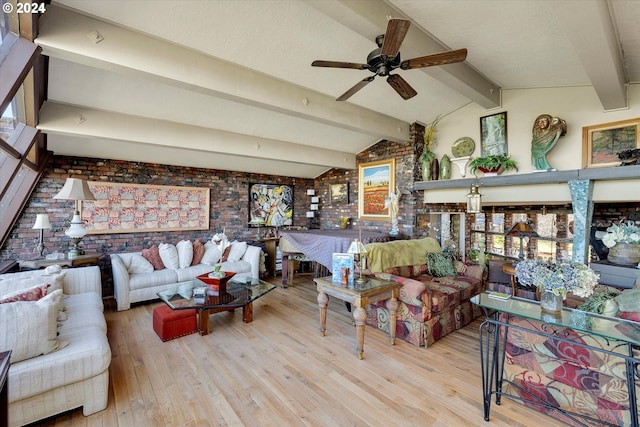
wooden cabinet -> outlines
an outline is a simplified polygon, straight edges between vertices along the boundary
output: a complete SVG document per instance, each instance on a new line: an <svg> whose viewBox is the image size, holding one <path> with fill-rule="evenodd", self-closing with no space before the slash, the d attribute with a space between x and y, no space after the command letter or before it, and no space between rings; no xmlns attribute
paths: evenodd
<svg viewBox="0 0 640 427"><path fill-rule="evenodd" d="M267 256L265 262L267 270L270 276L276 276L278 271L281 270L281 259L279 263L278 256L278 248L279 238L268 238L261 240L265 247L265 252ZM280 266L280 268L277 267Z"/></svg>

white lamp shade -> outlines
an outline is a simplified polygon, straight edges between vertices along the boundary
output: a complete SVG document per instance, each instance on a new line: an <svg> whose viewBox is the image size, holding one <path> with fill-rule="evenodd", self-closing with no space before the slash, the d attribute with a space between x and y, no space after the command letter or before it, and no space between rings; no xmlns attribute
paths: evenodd
<svg viewBox="0 0 640 427"><path fill-rule="evenodd" d="M50 229L52 228L47 214L37 214L35 223L32 228L33 229Z"/></svg>
<svg viewBox="0 0 640 427"><path fill-rule="evenodd" d="M91 191L86 181L81 179L75 178L67 178L67 179L62 189L58 194L53 197L54 199L75 200L95 200L95 196Z"/></svg>
<svg viewBox="0 0 640 427"><path fill-rule="evenodd" d="M350 245L347 251L347 253L354 254L363 254L367 253L367 251L365 247L361 241L357 239L355 239Z"/></svg>

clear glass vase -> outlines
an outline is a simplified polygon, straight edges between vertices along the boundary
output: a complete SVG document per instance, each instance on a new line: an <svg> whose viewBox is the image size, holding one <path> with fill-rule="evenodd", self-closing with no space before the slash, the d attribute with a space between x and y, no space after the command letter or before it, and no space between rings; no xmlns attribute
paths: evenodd
<svg viewBox="0 0 640 427"><path fill-rule="evenodd" d="M563 303L563 296L559 294L557 296L553 291L542 289L540 295L540 303L542 311L549 313L559 313L562 311Z"/></svg>

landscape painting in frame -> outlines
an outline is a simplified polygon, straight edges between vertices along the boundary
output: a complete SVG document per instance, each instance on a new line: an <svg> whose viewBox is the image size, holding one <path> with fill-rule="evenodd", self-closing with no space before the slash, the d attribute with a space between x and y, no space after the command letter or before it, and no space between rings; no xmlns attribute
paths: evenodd
<svg viewBox="0 0 640 427"><path fill-rule="evenodd" d="M598 167L619 166L621 161L617 154L622 151L631 150L640 148L640 139L639 135L640 127L640 118L633 119L583 127L583 167L587 168L592 167Z"/></svg>
<svg viewBox="0 0 640 427"><path fill-rule="evenodd" d="M349 185L348 181L343 183L333 184L330 185L330 199L331 205L345 204L349 204Z"/></svg>
<svg viewBox="0 0 640 427"><path fill-rule="evenodd" d="M293 208L294 204L293 193L293 186L276 184L256 184L249 184L249 222L261 218L265 221L264 226L279 227L293 225Z"/></svg>
<svg viewBox="0 0 640 427"><path fill-rule="evenodd" d="M381 161L368 163L359 165L358 218L365 220L374 220L387 221L391 220L389 209L385 207L385 200L389 195L391 190L395 185L395 159Z"/></svg>

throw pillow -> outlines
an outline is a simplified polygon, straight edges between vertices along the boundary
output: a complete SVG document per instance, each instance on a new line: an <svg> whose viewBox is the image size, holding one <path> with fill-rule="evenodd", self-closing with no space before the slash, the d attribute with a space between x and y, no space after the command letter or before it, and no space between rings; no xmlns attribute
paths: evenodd
<svg viewBox="0 0 640 427"><path fill-rule="evenodd" d="M155 245L148 249L143 249L141 253L143 257L149 261L153 266L155 270L161 270L165 268L159 253L159 248Z"/></svg>
<svg viewBox="0 0 640 427"><path fill-rule="evenodd" d="M213 266L219 262L222 254L220 252L217 246L213 243L209 241L204 244L205 252L201 261L202 264L210 265Z"/></svg>
<svg viewBox="0 0 640 427"><path fill-rule="evenodd" d="M51 285L47 284L40 284L27 289L21 290L8 294L4 295L0 300L0 304L21 301L36 301L44 297L47 293L47 288Z"/></svg>
<svg viewBox="0 0 640 427"><path fill-rule="evenodd" d="M233 262L239 261L245 253L247 249L247 243L243 242L233 241L230 246L230 250L228 254L227 260Z"/></svg>
<svg viewBox="0 0 640 427"><path fill-rule="evenodd" d="M2 298L9 294L15 293L15 292L27 289L37 285L49 284L48 294L58 289L62 290L64 281L65 272L51 276L42 274L45 270L39 270L32 276L24 278L15 278L2 280L2 286L0 286L0 298Z"/></svg>
<svg viewBox="0 0 640 427"><path fill-rule="evenodd" d="M146 273L150 273L154 271L154 266L146 259L142 255L134 254L129 257L128 262L125 262L125 265L129 274Z"/></svg>
<svg viewBox="0 0 640 427"><path fill-rule="evenodd" d="M175 245L166 243L161 243L159 246L159 250L160 256L165 267L170 269L175 270L179 269L179 262L178 253Z"/></svg>
<svg viewBox="0 0 640 427"><path fill-rule="evenodd" d="M191 265L193 258L193 243L189 240L181 240L176 246L178 254L179 268L187 268Z"/></svg>
<svg viewBox="0 0 640 427"><path fill-rule="evenodd" d="M202 242L201 243L199 239L196 239L193 244L193 257L191 265L196 265L200 264L203 258L205 251L205 247Z"/></svg>
<svg viewBox="0 0 640 427"><path fill-rule="evenodd" d="M449 255L444 253L440 253L429 252L427 255L427 266L429 274L435 277L439 277L456 276L456 272L453 265L453 258Z"/></svg>
<svg viewBox="0 0 640 427"><path fill-rule="evenodd" d="M220 262L225 262L228 260L229 254L231 251L231 246L229 246L225 248L223 253L222 254Z"/></svg>
<svg viewBox="0 0 640 427"><path fill-rule="evenodd" d="M62 290L57 290L37 301L22 301L5 304L0 304L0 351L12 350L11 363L14 363L58 350L59 344L56 338L57 332L57 324L56 317L61 306Z"/></svg>

